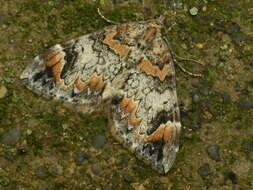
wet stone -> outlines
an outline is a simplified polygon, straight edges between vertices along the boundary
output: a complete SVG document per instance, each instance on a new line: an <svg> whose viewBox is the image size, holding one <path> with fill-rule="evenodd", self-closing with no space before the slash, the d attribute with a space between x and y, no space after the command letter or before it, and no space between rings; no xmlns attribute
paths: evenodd
<svg viewBox="0 0 253 190"><path fill-rule="evenodd" d="M211 145L213 146L209 146L206 150L210 158L216 161L221 161L221 158L219 153L220 147L217 145Z"/></svg>
<svg viewBox="0 0 253 190"><path fill-rule="evenodd" d="M107 141L106 137L103 135L97 135L99 136L95 136L92 140L92 144L94 148L99 149L103 148L105 145Z"/></svg>
<svg viewBox="0 0 253 190"><path fill-rule="evenodd" d="M96 175L99 175L102 171L102 167L101 169L100 165L96 164L93 164L91 168L93 173Z"/></svg>
<svg viewBox="0 0 253 190"><path fill-rule="evenodd" d="M208 177L211 173L210 167L208 163L204 163L198 170L198 174L203 178L204 178Z"/></svg>
<svg viewBox="0 0 253 190"><path fill-rule="evenodd" d="M11 129L2 135L1 139L1 143L6 145L13 146L19 141L21 134L21 133L19 129L14 128L12 129Z"/></svg>
<svg viewBox="0 0 253 190"><path fill-rule="evenodd" d="M50 175L49 174L48 170L46 166L42 166L38 167L35 171L35 175L40 178L46 178Z"/></svg>
<svg viewBox="0 0 253 190"><path fill-rule="evenodd" d="M4 86L0 86L0 99L5 97L7 94L7 88Z"/></svg>
<svg viewBox="0 0 253 190"><path fill-rule="evenodd" d="M75 162L79 165L81 165L84 161L88 159L89 156L87 152L83 151L77 151L75 155Z"/></svg>

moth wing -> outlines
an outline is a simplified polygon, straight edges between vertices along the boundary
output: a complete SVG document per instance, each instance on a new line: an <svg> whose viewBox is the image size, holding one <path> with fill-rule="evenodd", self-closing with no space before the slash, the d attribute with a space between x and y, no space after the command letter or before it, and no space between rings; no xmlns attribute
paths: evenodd
<svg viewBox="0 0 253 190"><path fill-rule="evenodd" d="M117 93L112 97L112 134L129 149L136 154L137 157L143 160L162 173L167 173L173 164L179 148L179 140L181 125L176 91L174 66L172 57L168 45L162 37L160 25L156 25L156 23L146 24L142 29L141 35L138 39L137 46L130 46L131 49L129 65L131 65L131 60L134 60L134 65L124 72L125 76L121 75L118 80L111 83L112 89L116 89ZM123 36L123 41L131 41Z"/></svg>

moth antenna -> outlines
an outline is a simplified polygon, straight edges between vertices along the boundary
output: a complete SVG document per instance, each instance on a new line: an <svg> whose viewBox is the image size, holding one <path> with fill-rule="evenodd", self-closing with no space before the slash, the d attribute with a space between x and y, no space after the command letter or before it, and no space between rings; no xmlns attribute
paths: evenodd
<svg viewBox="0 0 253 190"><path fill-rule="evenodd" d="M193 73L187 70L183 67L176 61L176 63L183 72L193 77L203 77L203 75L198 73ZM193 59L189 59L181 57L177 55L173 52L170 50L170 52L173 58L174 56L175 57L182 60L191 61L198 63L202 65L203 65L203 63ZM167 44L168 46L169 48L170 46L166 37L164 35L163 38ZM165 31L167 35L167 31L165 27ZM174 58L172 59L175 60Z"/></svg>
<svg viewBox="0 0 253 190"><path fill-rule="evenodd" d="M105 20L106 22L117 25L118 24L120 24L116 22L106 18L100 11L99 7L98 6L97 11L101 18Z"/></svg>
<svg viewBox="0 0 253 190"><path fill-rule="evenodd" d="M176 61L176 65L185 73L193 77L203 77L203 75L198 73L193 73L187 70L183 67L177 62Z"/></svg>

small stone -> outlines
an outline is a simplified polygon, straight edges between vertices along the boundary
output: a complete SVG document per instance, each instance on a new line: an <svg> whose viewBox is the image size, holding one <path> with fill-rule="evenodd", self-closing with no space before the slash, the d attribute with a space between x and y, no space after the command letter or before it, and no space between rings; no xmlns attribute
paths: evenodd
<svg viewBox="0 0 253 190"><path fill-rule="evenodd" d="M105 145L107 141L106 137L103 135L97 135L99 136L95 136L92 141L92 144L94 148L99 149L103 148Z"/></svg>
<svg viewBox="0 0 253 190"><path fill-rule="evenodd" d="M0 86L0 99L5 97L7 94L7 88L4 86Z"/></svg>
<svg viewBox="0 0 253 190"><path fill-rule="evenodd" d="M102 168L97 164L93 164L91 168L93 173L96 175L98 175L102 172Z"/></svg>
<svg viewBox="0 0 253 190"><path fill-rule="evenodd" d="M83 160L87 160L89 156L87 155L89 154L83 151L77 151L75 155L75 162L79 165L80 165L85 161Z"/></svg>
<svg viewBox="0 0 253 190"><path fill-rule="evenodd" d="M194 7L189 10L189 11L191 15L196 16L198 13L198 8Z"/></svg>
<svg viewBox="0 0 253 190"><path fill-rule="evenodd" d="M37 168L35 172L35 175L40 178L46 178L50 175L48 175L49 173L47 167L43 166L41 166Z"/></svg>
<svg viewBox="0 0 253 190"><path fill-rule="evenodd" d="M31 43L33 42L32 39L29 39L28 42Z"/></svg>
<svg viewBox="0 0 253 190"><path fill-rule="evenodd" d="M208 177L211 173L210 167L208 163L204 163L198 170L199 175L203 178L204 178Z"/></svg>
<svg viewBox="0 0 253 190"><path fill-rule="evenodd" d="M6 145L13 146L19 141L21 134L21 133L19 129L14 128L12 129L11 129L2 135L1 139L1 143Z"/></svg>
<svg viewBox="0 0 253 190"><path fill-rule="evenodd" d="M132 176L131 176L128 174L124 174L123 177L124 181L128 182L129 183L133 182L133 180Z"/></svg>
<svg viewBox="0 0 253 190"><path fill-rule="evenodd" d="M195 94L193 96L193 102L195 103L199 103L200 102L200 98L199 95Z"/></svg>
<svg viewBox="0 0 253 190"><path fill-rule="evenodd" d="M219 153L219 149L220 149L218 145L211 145L213 146L209 146L206 150L210 158L216 161L221 161L221 158Z"/></svg>

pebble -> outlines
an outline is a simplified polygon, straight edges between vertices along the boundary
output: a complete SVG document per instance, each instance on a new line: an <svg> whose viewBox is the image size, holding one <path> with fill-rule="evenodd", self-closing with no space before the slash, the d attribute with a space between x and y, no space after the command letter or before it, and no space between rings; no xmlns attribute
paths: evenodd
<svg viewBox="0 0 253 190"><path fill-rule="evenodd" d="M191 15L195 16L196 15L198 14L198 8L194 7L192 7L189 11Z"/></svg>
<svg viewBox="0 0 253 190"><path fill-rule="evenodd" d="M193 97L193 102L195 103L199 103L200 101L200 96L198 94L194 94Z"/></svg>
<svg viewBox="0 0 253 190"><path fill-rule="evenodd" d="M35 172L35 175L40 178L46 178L50 175L48 175L49 173L47 167L43 166L41 166L37 168Z"/></svg>
<svg viewBox="0 0 253 190"><path fill-rule="evenodd" d="M19 141L21 134L21 133L19 129L14 128L12 129L11 129L3 134L1 138L1 143L7 145L12 146L16 144L17 144L18 140Z"/></svg>
<svg viewBox="0 0 253 190"><path fill-rule="evenodd" d="M75 155L75 162L79 165L80 165L85 161L83 160L87 160L89 156L87 152L83 151L77 151Z"/></svg>
<svg viewBox="0 0 253 190"><path fill-rule="evenodd" d="M97 149L100 149L104 147L107 141L106 137L103 135L98 135L94 137L93 136L92 143L93 147Z"/></svg>
<svg viewBox="0 0 253 190"><path fill-rule="evenodd" d="M205 163L201 166L200 167L198 170L199 175L203 178L205 178L211 174L211 172L210 167L208 163Z"/></svg>
<svg viewBox="0 0 253 190"><path fill-rule="evenodd" d="M5 97L7 94L7 88L4 86L0 86L0 99Z"/></svg>
<svg viewBox="0 0 253 190"><path fill-rule="evenodd" d="M102 168L97 164L93 164L91 168L93 173L96 175L98 175L102 172Z"/></svg>
<svg viewBox="0 0 253 190"><path fill-rule="evenodd" d="M209 146L206 150L210 158L216 161L221 161L221 158L219 153L220 147L217 145L211 145L213 146Z"/></svg>

